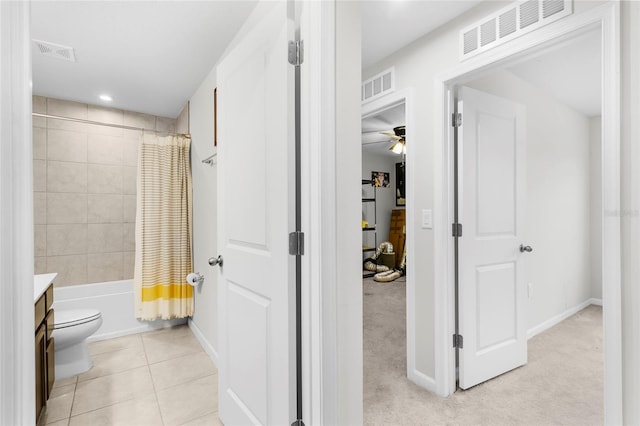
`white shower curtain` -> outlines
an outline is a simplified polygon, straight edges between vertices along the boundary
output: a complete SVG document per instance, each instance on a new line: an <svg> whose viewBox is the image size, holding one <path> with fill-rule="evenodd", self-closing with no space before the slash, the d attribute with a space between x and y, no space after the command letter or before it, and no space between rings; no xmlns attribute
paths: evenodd
<svg viewBox="0 0 640 426"><path fill-rule="evenodd" d="M144 134L142 138L138 161L135 265L134 281L135 285L135 310L137 318L145 320L180 318L191 316L193 312L193 287L186 282L186 275L192 271L192 186L189 154L190 148L190 138L183 136L170 136L162 137Z"/></svg>

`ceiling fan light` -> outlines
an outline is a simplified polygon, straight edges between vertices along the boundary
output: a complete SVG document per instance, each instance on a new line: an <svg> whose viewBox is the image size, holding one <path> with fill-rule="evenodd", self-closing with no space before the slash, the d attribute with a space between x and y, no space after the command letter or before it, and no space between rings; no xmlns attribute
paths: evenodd
<svg viewBox="0 0 640 426"><path fill-rule="evenodd" d="M390 150L396 154L401 154L405 152L405 144L401 141L397 141L391 146Z"/></svg>

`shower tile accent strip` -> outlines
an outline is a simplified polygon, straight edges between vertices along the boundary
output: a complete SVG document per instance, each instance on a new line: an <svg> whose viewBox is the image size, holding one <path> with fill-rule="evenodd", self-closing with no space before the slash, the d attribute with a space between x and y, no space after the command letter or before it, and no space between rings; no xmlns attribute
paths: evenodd
<svg viewBox="0 0 640 426"><path fill-rule="evenodd" d="M137 153L141 132L109 127L34 117L33 121L35 254L35 274L58 272L55 286L62 286L127 279L133 278L135 206ZM178 120L169 118L51 98L33 96L33 112L174 132Z"/></svg>

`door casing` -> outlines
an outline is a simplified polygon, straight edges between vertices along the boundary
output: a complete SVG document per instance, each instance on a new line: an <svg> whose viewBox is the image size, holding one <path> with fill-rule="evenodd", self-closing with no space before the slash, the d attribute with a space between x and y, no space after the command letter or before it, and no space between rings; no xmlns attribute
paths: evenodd
<svg viewBox="0 0 640 426"><path fill-rule="evenodd" d="M406 343L407 377L419 386L431 391L435 392L435 381L431 378L416 368L416 333L415 320L416 316L415 301L415 251L410 249L407 252L406 281ZM389 94L362 105L362 118L370 117L390 108L403 103L405 104L405 124L407 128L408 151L405 162L407 167L405 183L407 194L413 194L414 180L413 176L415 157L411 155L411 145L414 122L413 88L406 88ZM406 213L406 244L408 248L415 247L414 199L407 197L405 209Z"/></svg>
<svg viewBox="0 0 640 426"><path fill-rule="evenodd" d="M603 245L602 249L604 322L605 424L622 424L622 376L621 289L620 216L606 212L620 212L620 76L620 6L618 2L610 2L580 14L568 17L469 60L438 77L436 83L436 116L442 124L435 129L435 140L442 142L434 146L435 200L434 204L435 232L435 364L437 391L438 395L447 396L456 391L455 351L451 344L451 337L455 331L454 286L454 243L449 231L453 218L453 153L451 149L454 134L450 124L453 102L453 88L472 80L481 74L535 54L554 45L566 42L577 35L596 28L601 28L603 70L602 74L603 198Z"/></svg>

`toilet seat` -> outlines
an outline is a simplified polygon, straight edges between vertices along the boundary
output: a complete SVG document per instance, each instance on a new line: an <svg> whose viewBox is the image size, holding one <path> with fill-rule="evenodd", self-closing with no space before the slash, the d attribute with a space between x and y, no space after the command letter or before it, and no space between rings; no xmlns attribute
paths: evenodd
<svg viewBox="0 0 640 426"><path fill-rule="evenodd" d="M55 311L54 318L54 330L66 328L84 324L99 319L101 316L101 311L94 309L75 309L73 310L65 310Z"/></svg>

